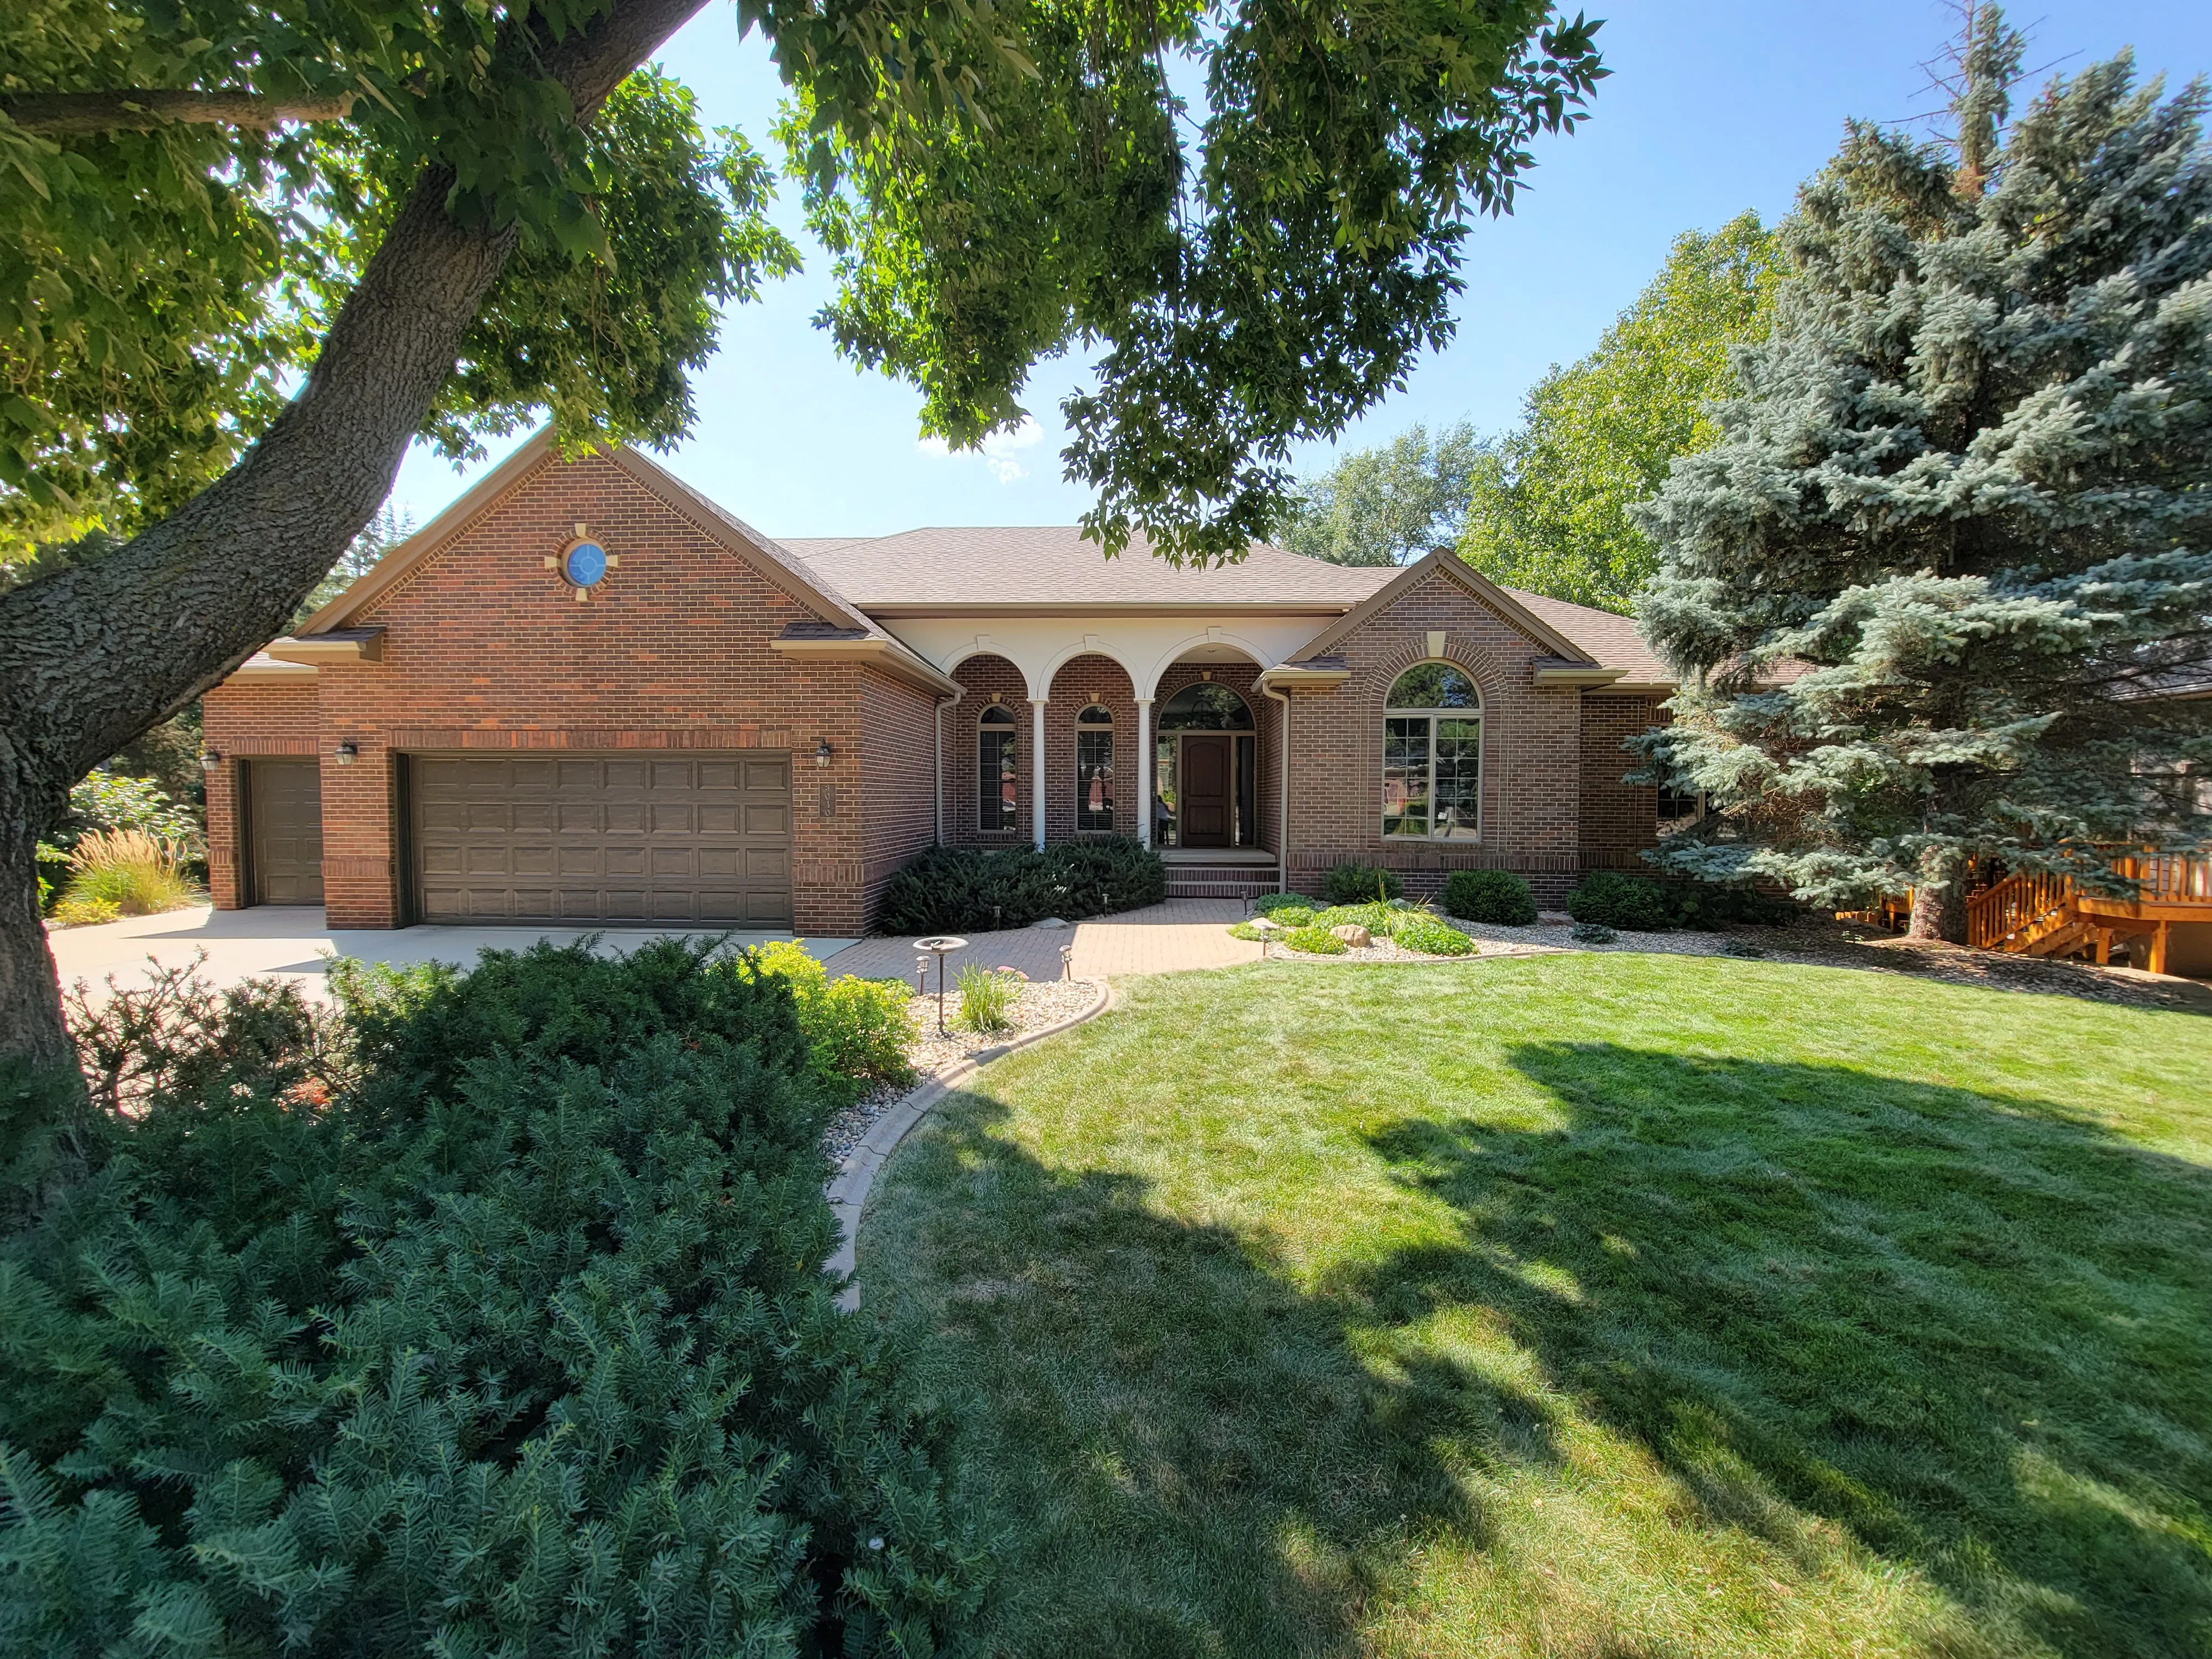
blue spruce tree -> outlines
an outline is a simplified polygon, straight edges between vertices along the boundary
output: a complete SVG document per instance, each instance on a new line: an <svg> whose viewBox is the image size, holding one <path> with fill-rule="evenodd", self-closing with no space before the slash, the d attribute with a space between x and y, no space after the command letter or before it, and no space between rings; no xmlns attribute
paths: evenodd
<svg viewBox="0 0 2212 1659"><path fill-rule="evenodd" d="M1771 337L1735 354L1740 396L1721 405L1722 443L1676 462L1661 495L1640 511L1662 563L1639 609L1645 634L1684 678L1671 725L1640 739L1651 776L1705 790L1712 811L1655 855L1662 866L1715 879L1765 873L1821 905L1912 886L1915 933L1961 940L1972 866L2060 871L2112 891L2105 852L2113 843L2192 849L2208 840L2202 774L2212 767L2212 164L2200 135L2206 88L2138 87L2128 55L2051 83L2007 131L2021 45L1994 6L1977 9L1957 58L1954 141L1933 145L1858 123L1782 229L1790 266Z"/></svg>

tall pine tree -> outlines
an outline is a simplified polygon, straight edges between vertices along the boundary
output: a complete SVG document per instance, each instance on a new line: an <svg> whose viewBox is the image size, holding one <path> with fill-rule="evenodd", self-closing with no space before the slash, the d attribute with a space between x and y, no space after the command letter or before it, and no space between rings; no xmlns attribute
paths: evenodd
<svg viewBox="0 0 2212 1659"><path fill-rule="evenodd" d="M2021 39L1983 6L1957 51L1956 141L1929 145L1858 123L1781 230L1789 267L1769 338L1735 353L1741 395L1719 407L1722 441L1680 461L1641 520L1661 549L1662 567L1638 611L1647 635L1684 676L1672 725L1639 740L1655 773L1705 790L1716 811L1657 855L1663 866L1712 878L1763 872L1820 904L1913 886L1916 934L1962 939L1970 860L2067 872L2109 890L2112 843L2199 848L2209 832L2185 766L2212 766L2212 164L2200 137L2205 86L2139 88L2128 55L2050 84L2007 133Z"/></svg>

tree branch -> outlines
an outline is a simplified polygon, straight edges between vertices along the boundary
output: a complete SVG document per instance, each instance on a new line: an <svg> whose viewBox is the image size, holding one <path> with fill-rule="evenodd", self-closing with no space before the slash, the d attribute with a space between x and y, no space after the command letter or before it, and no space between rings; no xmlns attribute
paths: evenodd
<svg viewBox="0 0 2212 1659"><path fill-rule="evenodd" d="M0 110L22 131L49 137L153 130L169 124L222 125L264 131L284 125L344 119L357 95L349 92L323 99L277 100L243 92L138 88L94 92L0 94Z"/></svg>
<svg viewBox="0 0 2212 1659"><path fill-rule="evenodd" d="M449 167L426 167L338 313L299 395L231 471L181 508L106 557L0 593L0 1052L58 1066L70 1063L55 969L35 908L33 843L64 808L70 787L100 760L216 683L288 623L293 612L387 496L400 463L453 368L459 342L514 246L516 228L457 223L445 206L455 181ZM565 87L581 120L589 120L612 90L706 0L617 0L607 16L554 46L524 43L539 72Z"/></svg>

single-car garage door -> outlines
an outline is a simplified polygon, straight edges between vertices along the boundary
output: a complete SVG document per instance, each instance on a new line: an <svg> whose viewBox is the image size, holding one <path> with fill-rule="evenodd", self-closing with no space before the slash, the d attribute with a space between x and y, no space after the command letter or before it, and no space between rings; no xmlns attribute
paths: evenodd
<svg viewBox="0 0 2212 1659"><path fill-rule="evenodd" d="M409 763L416 915L426 922L477 921L691 923L781 929L791 926L791 775L787 752L726 754L563 754L555 757L410 756Z"/></svg>
<svg viewBox="0 0 2212 1659"><path fill-rule="evenodd" d="M246 761L251 902L258 905L311 905L323 902L321 809L319 797L320 769L318 761L252 758Z"/></svg>

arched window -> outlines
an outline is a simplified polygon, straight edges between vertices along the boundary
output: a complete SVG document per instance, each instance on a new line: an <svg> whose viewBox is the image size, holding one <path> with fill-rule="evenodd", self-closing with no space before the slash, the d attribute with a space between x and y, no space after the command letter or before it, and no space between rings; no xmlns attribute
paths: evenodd
<svg viewBox="0 0 2212 1659"><path fill-rule="evenodd" d="M1001 704L992 704L982 709L978 720L978 830L984 832L1009 831L1018 829L1018 726L1012 711Z"/></svg>
<svg viewBox="0 0 2212 1659"><path fill-rule="evenodd" d="M1413 666L1398 678L1387 695L1383 744L1382 833L1388 837L1476 840L1480 831L1481 725L1480 695L1468 675L1451 664L1431 660Z"/></svg>
<svg viewBox="0 0 2212 1659"><path fill-rule="evenodd" d="M1111 831L1115 826L1113 717L1105 705L1091 702L1079 712L1076 725L1076 824L1079 831Z"/></svg>
<svg viewBox="0 0 2212 1659"><path fill-rule="evenodd" d="M1257 738L1254 713L1243 696L1226 684L1204 680L1184 687L1164 702L1158 714L1152 810L1155 846L1222 848L1257 845Z"/></svg>
<svg viewBox="0 0 2212 1659"><path fill-rule="evenodd" d="M1168 700L1158 714L1158 729L1163 732L1189 731L1253 731L1255 726L1249 706L1241 696L1230 687L1210 681L1190 684Z"/></svg>

